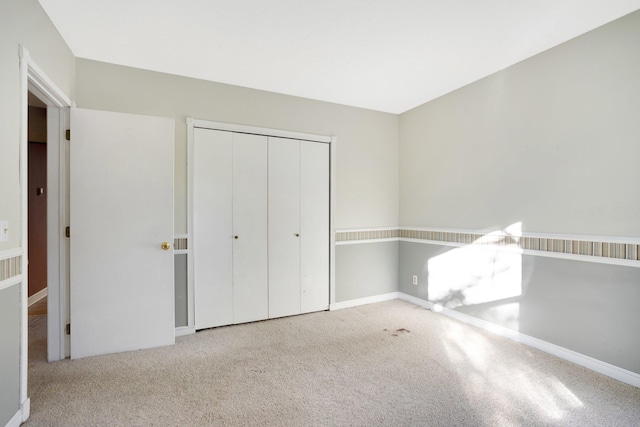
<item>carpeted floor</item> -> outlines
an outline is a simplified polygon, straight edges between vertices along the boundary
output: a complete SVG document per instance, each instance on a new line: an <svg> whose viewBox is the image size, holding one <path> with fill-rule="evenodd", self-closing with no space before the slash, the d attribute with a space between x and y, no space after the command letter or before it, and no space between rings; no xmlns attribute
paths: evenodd
<svg viewBox="0 0 640 427"><path fill-rule="evenodd" d="M197 426L201 425L280 426L516 426L525 425L640 426L640 390L541 352L399 300L353 308L214 329L179 338L175 346L48 364L45 359L46 317L30 317L29 394L31 398L31 415L27 426Z"/></svg>

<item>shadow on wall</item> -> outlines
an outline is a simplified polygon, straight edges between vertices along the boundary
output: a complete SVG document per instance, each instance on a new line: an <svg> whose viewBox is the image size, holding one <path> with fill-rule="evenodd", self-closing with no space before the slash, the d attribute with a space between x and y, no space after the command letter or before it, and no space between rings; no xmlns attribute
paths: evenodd
<svg viewBox="0 0 640 427"><path fill-rule="evenodd" d="M497 323L514 330L519 331L520 306L518 299L523 295L522 250L518 245L522 232L522 222L511 225L503 230L496 231L480 238L467 246L447 251L428 260L423 267L423 276L428 277L428 300L436 304L435 311L443 307L454 309L465 306L485 306L484 319Z"/></svg>

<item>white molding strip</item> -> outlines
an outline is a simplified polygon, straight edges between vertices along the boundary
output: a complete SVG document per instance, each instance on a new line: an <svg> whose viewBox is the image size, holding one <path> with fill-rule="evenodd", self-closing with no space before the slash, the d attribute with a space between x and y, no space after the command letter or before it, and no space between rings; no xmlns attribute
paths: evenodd
<svg viewBox="0 0 640 427"><path fill-rule="evenodd" d="M25 421L27 419L23 417L23 415L22 410L18 410L15 414L8 422L5 427L19 427L22 423L24 418Z"/></svg>
<svg viewBox="0 0 640 427"><path fill-rule="evenodd" d="M303 140L326 143L331 143L333 138L332 136L319 135L299 132L282 130L278 129L264 128L253 126L216 122L191 118L187 118L187 124L191 124L196 128L200 128L252 134Z"/></svg>
<svg viewBox="0 0 640 427"><path fill-rule="evenodd" d="M349 245L360 244L379 243L384 242L397 242L401 240L403 239L401 239L396 237L394 238L382 238L376 239L358 240L340 241L336 241L335 244L337 246Z"/></svg>
<svg viewBox="0 0 640 427"><path fill-rule="evenodd" d="M31 296L28 297L28 305L29 307L46 297L48 293L48 288L44 288Z"/></svg>
<svg viewBox="0 0 640 427"><path fill-rule="evenodd" d="M565 235L521 232L513 233L503 230L472 230L413 227L383 227L379 228L342 230L336 232L335 240L338 245L399 241L457 247L474 245L474 247L513 252L529 255L634 267L640 267L640 239L632 237L608 236Z"/></svg>
<svg viewBox="0 0 640 427"><path fill-rule="evenodd" d="M20 426L24 422L26 422L29 417L30 413L30 398L28 398L22 403L21 407L7 423L4 427L16 427Z"/></svg>
<svg viewBox="0 0 640 427"><path fill-rule="evenodd" d="M389 227L379 227L359 228L337 229L336 232L339 233L363 232L380 231L398 230L401 228L397 226L391 226Z"/></svg>
<svg viewBox="0 0 640 427"><path fill-rule="evenodd" d="M633 260L614 258L610 258L599 256L594 256L573 254L557 252L548 252L537 250L515 248L506 246L502 247L498 246L480 245L476 245L477 249L505 252L559 259L597 263L640 268L640 262ZM468 244L422 239L398 238L397 241L405 242L455 247L462 247L470 245ZM370 241L363 241L362 243L367 243Z"/></svg>
<svg viewBox="0 0 640 427"><path fill-rule="evenodd" d="M354 307L369 304L381 302L396 299L398 299L399 292L392 292L390 293L382 294L363 298L330 304L329 310L332 311Z"/></svg>
<svg viewBox="0 0 640 427"><path fill-rule="evenodd" d="M640 388L640 374L635 373L608 363L599 360L551 343L539 339L454 310L442 306L398 291L399 299L409 302L455 319L457 320L488 331L542 351L592 370L630 385Z"/></svg>
<svg viewBox="0 0 640 427"><path fill-rule="evenodd" d="M22 417L22 422L26 422L30 415L30 398L26 398L22 403L21 407Z"/></svg>
<svg viewBox="0 0 640 427"><path fill-rule="evenodd" d="M44 72L31 58L29 53L25 47L21 45L19 47L19 58L22 60L27 62L27 74L29 82L48 99L42 101L52 102L55 105L62 108L72 106L73 102Z"/></svg>
<svg viewBox="0 0 640 427"><path fill-rule="evenodd" d="M594 241L627 244L640 244L640 237L617 236L597 235L569 234L567 233L548 233L524 231L518 234L518 237L524 237L541 238L565 240ZM397 226L396 228L403 230L440 232L447 233L454 233L491 234L515 235L495 228L480 229L465 229L451 228L429 227Z"/></svg>
<svg viewBox="0 0 640 427"><path fill-rule="evenodd" d="M22 275L17 275L2 281L0 281L0 291L1 291L10 287L21 284L23 280L23 279Z"/></svg>
<svg viewBox="0 0 640 427"><path fill-rule="evenodd" d="M189 335L194 334L195 334L196 330L195 327L191 326L186 326L184 327L176 327L175 330L175 335L176 337Z"/></svg>
<svg viewBox="0 0 640 427"><path fill-rule="evenodd" d="M22 256L24 252L21 248L13 248L15 249L3 250L5 251L0 251L0 261L3 260L20 256Z"/></svg>

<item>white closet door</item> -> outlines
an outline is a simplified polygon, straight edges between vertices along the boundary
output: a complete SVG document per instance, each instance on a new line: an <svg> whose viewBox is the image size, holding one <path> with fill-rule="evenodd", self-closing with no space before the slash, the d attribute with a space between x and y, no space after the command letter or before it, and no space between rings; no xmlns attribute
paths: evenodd
<svg viewBox="0 0 640 427"><path fill-rule="evenodd" d="M300 141L296 140L269 137L269 178L268 182L269 192L269 317L271 318L300 314Z"/></svg>
<svg viewBox="0 0 640 427"><path fill-rule="evenodd" d="M233 140L233 286L234 323L248 322L268 318L267 213L267 136L233 133Z"/></svg>
<svg viewBox="0 0 640 427"><path fill-rule="evenodd" d="M194 259L195 328L200 329L232 324L234 319L233 314L232 247L233 247L232 192L233 134L229 132L201 129L194 129L193 152L193 235L191 239Z"/></svg>
<svg viewBox="0 0 640 427"><path fill-rule="evenodd" d="M301 273L301 313L326 310L329 306L329 193L330 180L329 175L330 166L329 144L315 143L301 141Z"/></svg>

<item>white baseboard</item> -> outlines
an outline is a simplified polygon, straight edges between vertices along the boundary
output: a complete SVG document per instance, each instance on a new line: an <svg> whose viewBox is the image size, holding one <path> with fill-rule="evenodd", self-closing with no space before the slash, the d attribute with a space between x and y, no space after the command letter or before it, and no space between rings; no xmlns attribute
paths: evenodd
<svg viewBox="0 0 640 427"><path fill-rule="evenodd" d="M196 331L195 327L191 327L187 326L188 327L176 327L175 330L175 336L177 337L181 336L194 334Z"/></svg>
<svg viewBox="0 0 640 427"><path fill-rule="evenodd" d="M48 288L44 288L38 292L28 297L28 305L29 307L47 296L48 292Z"/></svg>
<svg viewBox="0 0 640 427"><path fill-rule="evenodd" d="M400 299L442 314L460 321L505 337L526 345L587 368L633 386L640 388L640 375L616 366L548 342L539 339L492 323L442 306L425 300L420 299L398 291L398 298Z"/></svg>
<svg viewBox="0 0 640 427"><path fill-rule="evenodd" d="M17 427L21 425L23 421L22 418L22 412L20 409L8 422L5 426L6 427Z"/></svg>
<svg viewBox="0 0 640 427"><path fill-rule="evenodd" d="M23 402L21 411L22 413L22 422L26 422L30 415L30 398L28 398Z"/></svg>
<svg viewBox="0 0 640 427"><path fill-rule="evenodd" d="M398 292L390 292L392 293L383 294L352 300L336 303L330 304L329 310L331 311L343 309L374 303L386 301L396 299L398 299Z"/></svg>
<svg viewBox="0 0 640 427"><path fill-rule="evenodd" d="M26 422L29 417L30 413L30 399L28 398L22 403L21 407L7 423L4 427L18 427L24 422Z"/></svg>

